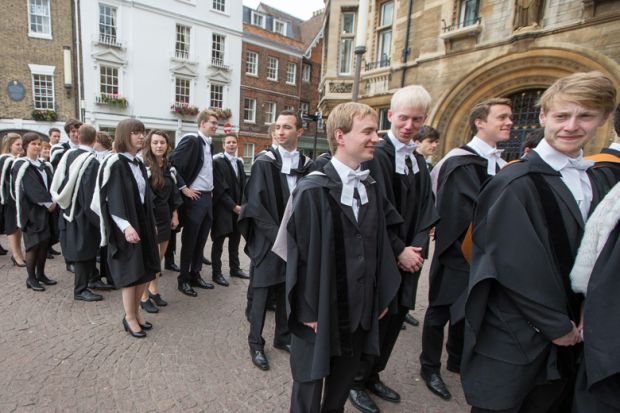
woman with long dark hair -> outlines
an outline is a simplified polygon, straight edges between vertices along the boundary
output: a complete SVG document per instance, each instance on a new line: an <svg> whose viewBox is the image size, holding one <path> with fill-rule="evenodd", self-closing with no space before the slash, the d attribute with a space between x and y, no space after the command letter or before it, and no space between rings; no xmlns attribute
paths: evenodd
<svg viewBox="0 0 620 413"><path fill-rule="evenodd" d="M144 124L137 119L125 119L117 125L115 136L115 147L118 153L110 155L103 162L98 173L97 188L91 207L101 214L103 229L102 235L108 246L107 255L110 273L116 287L121 288L123 305L125 313L122 322L125 330L132 336L138 338L147 336L145 330L152 329L152 324L144 321L139 311L140 300L148 282L152 281L160 270L159 254L157 250L156 229L152 206L152 192L149 187L146 168L136 156L144 145Z"/></svg>
<svg viewBox="0 0 620 413"><path fill-rule="evenodd" d="M18 133L9 133L5 136L2 148L2 155L0 155L0 203L2 206L2 221L3 233L7 234L9 241L9 248L11 252L11 260L14 265L21 267L25 266L24 258L21 246L21 241L22 235L20 230L17 225L17 215L15 205L14 194L11 184L11 169L14 161L23 155L22 138Z"/></svg>
<svg viewBox="0 0 620 413"><path fill-rule="evenodd" d="M23 135L22 142L26 157L22 160L14 162L11 173L13 178L17 216L17 223L23 234L26 253L26 261L27 275L26 286L34 291L43 291L46 289L40 284L53 285L57 282L47 277L45 270L49 241L58 237L53 233L55 228L50 222L50 218L56 207L56 203L52 200L49 190L52 180L53 170L50 164L39 160L42 144L40 136L32 131Z"/></svg>
<svg viewBox="0 0 620 413"><path fill-rule="evenodd" d="M169 138L165 132L158 130L152 130L147 136L142 155L149 174L149 184L153 192L153 209L157 227L157 240L159 247L160 262L164 256L173 231L179 224L177 210L182 203L182 199L176 184L176 170L170 166L168 159L171 148ZM166 306L167 302L161 298L158 289L159 272L155 279L149 283L142 296L141 303L141 308L150 313L155 313L159 311L157 307Z"/></svg>

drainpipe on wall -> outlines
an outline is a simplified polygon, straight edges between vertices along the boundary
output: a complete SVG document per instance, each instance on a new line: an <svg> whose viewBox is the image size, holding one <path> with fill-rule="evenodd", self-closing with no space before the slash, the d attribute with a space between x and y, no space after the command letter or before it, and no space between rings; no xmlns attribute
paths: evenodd
<svg viewBox="0 0 620 413"><path fill-rule="evenodd" d="M407 23L405 41L404 48L402 52L402 60L403 66L401 75L401 79L400 86L401 88L405 86L405 80L406 76L407 66L406 66L410 52L409 45L409 39L411 30L412 18L413 0L409 0L408 5Z"/></svg>
<svg viewBox="0 0 620 413"><path fill-rule="evenodd" d="M83 108L82 99L82 87L81 64L81 44L80 39L81 37L80 28L79 0L74 0L74 14L75 29L74 27L75 43L76 69L77 73L76 86L75 86L77 94L77 101L75 105L75 112L82 122L85 122L85 116Z"/></svg>

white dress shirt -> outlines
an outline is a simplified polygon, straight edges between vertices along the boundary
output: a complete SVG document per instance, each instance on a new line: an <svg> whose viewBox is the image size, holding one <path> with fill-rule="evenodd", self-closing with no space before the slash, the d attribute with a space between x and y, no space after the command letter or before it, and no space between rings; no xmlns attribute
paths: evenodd
<svg viewBox="0 0 620 413"><path fill-rule="evenodd" d="M230 162L233 169L236 177L240 176L239 175L238 166L237 160L238 158L232 155L230 155L226 152L224 152L224 154L227 160Z"/></svg>
<svg viewBox="0 0 620 413"><path fill-rule="evenodd" d="M191 184L190 189L202 192L211 192L213 189L213 170L211 152L211 138L204 135L198 130L198 136L204 141L203 150L203 165L194 181Z"/></svg>
<svg viewBox="0 0 620 413"><path fill-rule="evenodd" d="M144 204L145 200L146 182L142 174L140 167L129 161L129 165L133 176L136 182L139 192L141 203ZM118 216L112 215L112 219L118 227L123 233L131 224L126 220ZM131 161L138 158L129 153L125 152L119 155L124 156Z"/></svg>
<svg viewBox="0 0 620 413"><path fill-rule="evenodd" d="M406 157L411 160L413 174L417 174L419 171L419 167L416 159L414 155L414 152L417 146L413 140L406 144L397 139L390 130L387 135L395 148L395 172L402 175L410 173L406 165Z"/></svg>
<svg viewBox="0 0 620 413"><path fill-rule="evenodd" d="M614 142L610 144L609 149L613 149L614 150L620 151L620 143Z"/></svg>
<svg viewBox="0 0 620 413"><path fill-rule="evenodd" d="M343 163L333 156L330 162L332 163L342 182L343 186L340 202L344 205L350 206L352 209L356 220L358 220L360 206L368 203L368 198L365 185L362 183L369 175L369 170L362 171L360 167L358 169L354 170ZM361 205L357 199L355 199L354 194L356 188L360 197Z"/></svg>
<svg viewBox="0 0 620 413"><path fill-rule="evenodd" d="M277 149L282 159L282 164L281 173L286 175L289 191L291 194L296 185L297 181L297 176L291 174L291 170L298 168L300 156L299 152L296 150L290 152L278 145Z"/></svg>
<svg viewBox="0 0 620 413"><path fill-rule="evenodd" d="M591 161L583 160L583 151L580 152L577 158L572 158L558 151L549 145L544 138L534 149L548 165L561 174L561 178L568 188L574 197L578 205L585 222L587 218L592 200L592 188L590 180L585 170L595 164Z"/></svg>
<svg viewBox="0 0 620 413"><path fill-rule="evenodd" d="M487 173L488 175L492 176L496 175L498 165L500 169L508 163L500 157L503 150L498 149L489 145L481 139L476 136L466 145L471 148L482 157L488 160Z"/></svg>

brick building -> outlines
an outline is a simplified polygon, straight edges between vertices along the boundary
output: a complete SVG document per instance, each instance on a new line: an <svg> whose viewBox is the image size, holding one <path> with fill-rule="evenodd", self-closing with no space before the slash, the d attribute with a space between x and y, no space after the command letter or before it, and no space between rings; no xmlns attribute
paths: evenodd
<svg viewBox="0 0 620 413"><path fill-rule="evenodd" d="M322 12L317 13L307 22L260 3L256 10L247 7L243 7L243 27L239 133L240 141L239 155L243 155L246 167L249 170L255 154L272 142L267 133L268 126L275 121L278 112L288 109L311 115L317 114L318 97L318 88L322 51ZM317 136L317 153L321 153L328 149L324 136L322 118L317 122L307 122L305 132L298 147L306 154L312 155L315 133Z"/></svg>
<svg viewBox="0 0 620 413"><path fill-rule="evenodd" d="M8 131L26 132L33 131L46 134L52 126L61 127L68 118L78 117L78 100L76 88L76 65L74 39L73 1L33 0L3 0L2 4L4 24L0 25L0 80L3 89L0 95L0 136L4 136Z"/></svg>
<svg viewBox="0 0 620 413"><path fill-rule="evenodd" d="M428 122L443 134L437 156L465 143L471 136L467 122L467 114L475 103L488 97L499 96L511 98L513 102L514 125L511 139L505 146L505 156L513 159L519 155L521 142L526 133L539 127L536 102L541 93L558 78L575 72L597 70L605 74L620 88L620 10L617 0L533 0L526 6L514 0L368 0L365 43L367 49L362 61L359 101L370 105L380 112L380 128L388 129L387 112L392 94L404 85L419 84L426 86L434 100ZM326 4L324 38L323 74L319 88L321 96L320 108L325 116L337 104L351 99L354 65L353 43L358 22L358 0L327 0ZM596 138L585 150L596 153L613 138L613 128L608 124L600 129Z"/></svg>

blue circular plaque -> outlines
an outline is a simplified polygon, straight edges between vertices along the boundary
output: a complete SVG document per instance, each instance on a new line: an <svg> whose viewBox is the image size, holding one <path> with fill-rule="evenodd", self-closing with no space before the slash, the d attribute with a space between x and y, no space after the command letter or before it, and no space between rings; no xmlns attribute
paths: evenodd
<svg viewBox="0 0 620 413"><path fill-rule="evenodd" d="M20 101L24 99L25 95L25 89L21 82L14 80L10 80L7 86L7 93L9 97L12 101Z"/></svg>

